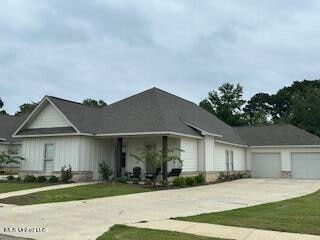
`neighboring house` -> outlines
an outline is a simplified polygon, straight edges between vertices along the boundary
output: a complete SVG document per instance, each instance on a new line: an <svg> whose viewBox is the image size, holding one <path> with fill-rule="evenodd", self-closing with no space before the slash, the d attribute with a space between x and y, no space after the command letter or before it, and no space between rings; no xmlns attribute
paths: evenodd
<svg viewBox="0 0 320 240"><path fill-rule="evenodd" d="M114 170L114 175L118 177L132 171L133 167L140 166L145 173L148 166L136 160L131 154L137 154L143 148L165 149L179 148L183 150L180 154L183 161L183 175L203 174L207 181L213 181L218 178L220 172L227 171L233 172L237 171L250 172L255 177L283 177L306 178L320 178L320 138L291 125L275 125L259 127L239 127L233 128L195 104L186 100L156 88L152 88L136 95L124 99L102 108L96 108L50 96L45 96L37 107L19 127L14 134L14 138L23 141L22 155L26 160L22 162L21 175L30 174L59 174L61 167L71 165L76 180L99 179L98 163L106 160ZM169 164L168 171L172 169L174 164Z"/></svg>
<svg viewBox="0 0 320 240"><path fill-rule="evenodd" d="M12 135L17 128L18 128L21 123L23 118L21 117L17 117L9 115L0 114L0 152L7 152L11 150L15 152L14 156L20 156L21 148L21 139L13 138ZM18 168L21 166L18 164L10 164L9 163L8 168Z"/></svg>

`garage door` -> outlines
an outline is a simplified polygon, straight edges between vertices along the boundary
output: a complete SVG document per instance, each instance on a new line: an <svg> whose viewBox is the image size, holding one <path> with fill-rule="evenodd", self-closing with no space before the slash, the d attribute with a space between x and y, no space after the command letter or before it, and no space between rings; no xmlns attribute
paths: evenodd
<svg viewBox="0 0 320 240"><path fill-rule="evenodd" d="M320 153L292 153L292 158L291 162L292 170L292 177L295 178L311 178L309 179L316 178L320 178Z"/></svg>
<svg viewBox="0 0 320 240"><path fill-rule="evenodd" d="M253 177L259 177L276 178L280 177L281 173L281 160L280 153L253 153L252 156L252 171Z"/></svg>

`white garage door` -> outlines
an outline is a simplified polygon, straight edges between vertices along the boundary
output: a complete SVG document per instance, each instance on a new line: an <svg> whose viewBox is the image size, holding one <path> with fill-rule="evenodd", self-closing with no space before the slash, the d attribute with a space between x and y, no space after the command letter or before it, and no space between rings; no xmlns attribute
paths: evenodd
<svg viewBox="0 0 320 240"><path fill-rule="evenodd" d="M292 177L295 178L311 178L309 179L316 178L320 178L320 153L292 153L291 167L292 169Z"/></svg>
<svg viewBox="0 0 320 240"><path fill-rule="evenodd" d="M253 177L260 177L275 178L279 178L281 175L281 160L280 153L253 153L252 156L252 171Z"/></svg>

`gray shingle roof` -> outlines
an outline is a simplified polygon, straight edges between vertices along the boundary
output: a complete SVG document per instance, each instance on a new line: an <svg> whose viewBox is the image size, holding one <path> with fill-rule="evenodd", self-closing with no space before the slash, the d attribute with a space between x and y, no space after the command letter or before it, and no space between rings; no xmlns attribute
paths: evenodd
<svg viewBox="0 0 320 240"><path fill-rule="evenodd" d="M191 102L156 88L153 88L129 97L102 108L97 108L88 106L78 103L50 96L48 97L81 133L98 134L110 134L148 132L175 132L195 136L201 136L199 131L190 126L194 126L212 134L222 135L222 137L217 137L218 140L237 144L248 145L315 145L320 144L320 138L304 131L291 125L277 125L257 127L231 127L197 105Z"/></svg>
<svg viewBox="0 0 320 240"><path fill-rule="evenodd" d="M248 145L253 146L270 146L301 145L320 145L320 138L312 134L294 126L290 124L275 124L273 125L259 126L253 127L247 126L249 127L234 127L235 131L246 141Z"/></svg>
<svg viewBox="0 0 320 240"><path fill-rule="evenodd" d="M18 142L22 141L20 139L12 138L12 135L14 132L19 126L25 118L25 116L21 116L17 117L17 116L6 115L0 114L0 137L1 139L5 139L5 142L9 142L11 143Z"/></svg>
<svg viewBox="0 0 320 240"><path fill-rule="evenodd" d="M75 126L80 132L98 134L130 133L141 132L175 132L195 136L200 136L199 132L192 128L187 123L191 124L213 134L223 135L221 140L239 144L244 144L244 142L233 129L233 128L206 111L197 105L191 102L161 90L156 88L153 88L143 92L124 99L102 108L95 108L53 97L49 97L52 102L58 107Z"/></svg>

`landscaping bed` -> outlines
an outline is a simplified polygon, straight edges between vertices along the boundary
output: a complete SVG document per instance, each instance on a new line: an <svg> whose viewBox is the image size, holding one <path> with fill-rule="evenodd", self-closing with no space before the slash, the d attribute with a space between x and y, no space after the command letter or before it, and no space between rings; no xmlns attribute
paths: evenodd
<svg viewBox="0 0 320 240"><path fill-rule="evenodd" d="M177 218L177 220L217 224L241 227L262 229L269 230L318 235L320 235L320 191L302 197L271 203L250 207L215 213L202 214L194 216Z"/></svg>
<svg viewBox="0 0 320 240"><path fill-rule="evenodd" d="M190 234L181 233L172 231L157 230L138 228L121 225L116 225L111 227L109 231L105 233L101 236L96 239L99 240L223 240L221 239L214 238L208 237L198 236Z"/></svg>

